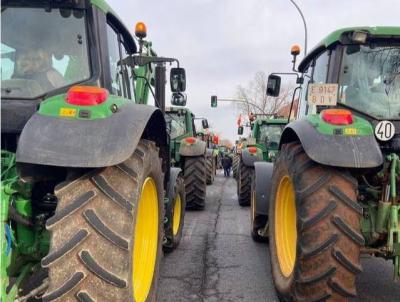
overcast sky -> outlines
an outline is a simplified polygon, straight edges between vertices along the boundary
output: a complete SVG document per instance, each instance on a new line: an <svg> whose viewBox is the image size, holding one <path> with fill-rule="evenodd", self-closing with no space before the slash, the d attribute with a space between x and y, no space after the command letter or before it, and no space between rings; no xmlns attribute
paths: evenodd
<svg viewBox="0 0 400 302"><path fill-rule="evenodd" d="M279 71L290 71L290 48L292 44L300 44L304 49L304 33L302 21L296 10L289 0L148 0L144 1L134 0L109 0L109 2L132 32L137 21L146 22L148 30L148 39L152 41L155 49L159 55L177 57L186 70L188 102L187 106L191 108L198 117L208 117L210 124L225 137L233 140L237 138L236 120L238 113L232 105L221 102L217 109L210 109L210 96L215 95L226 98L234 97L237 85L246 85L258 70L268 73ZM399 25L400 0L296 0L306 18L308 29L308 48L310 49L325 36L337 28L364 25L372 26L381 25Z"/></svg>

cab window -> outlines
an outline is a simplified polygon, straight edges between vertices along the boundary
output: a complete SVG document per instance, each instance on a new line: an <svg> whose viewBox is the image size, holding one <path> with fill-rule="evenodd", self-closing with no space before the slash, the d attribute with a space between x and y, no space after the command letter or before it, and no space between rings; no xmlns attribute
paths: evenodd
<svg viewBox="0 0 400 302"><path fill-rule="evenodd" d="M330 55L330 51L326 51L320 55L315 61L313 69L313 83L326 83L327 78L328 70Z"/></svg>
<svg viewBox="0 0 400 302"><path fill-rule="evenodd" d="M110 25L107 25L107 34L108 54L108 58L110 66L111 78L111 90L112 88L111 94L122 96L123 91L122 80L122 73L120 67L118 63L120 60L120 53L119 48L118 35Z"/></svg>
<svg viewBox="0 0 400 302"><path fill-rule="evenodd" d="M129 54L125 45L123 36L115 30L112 26L108 24L107 27L108 59L109 60L111 76L111 93L115 95L122 96L125 98L134 99L133 74L132 70L130 67L121 64L122 60L126 58Z"/></svg>

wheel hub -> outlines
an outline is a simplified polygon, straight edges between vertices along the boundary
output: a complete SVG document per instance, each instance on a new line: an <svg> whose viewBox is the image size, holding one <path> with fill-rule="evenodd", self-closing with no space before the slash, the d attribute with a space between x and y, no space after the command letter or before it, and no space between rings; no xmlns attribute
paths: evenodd
<svg viewBox="0 0 400 302"><path fill-rule="evenodd" d="M285 277L289 277L293 273L296 259L297 235L297 225L295 197L294 187L293 186L292 181L289 176L284 176L281 180L278 187L275 203L275 241L276 249L280 270Z"/></svg>
<svg viewBox="0 0 400 302"><path fill-rule="evenodd" d="M181 211L181 207L182 207L180 194L177 194L175 201L173 216L173 234L175 237L178 233L180 225Z"/></svg>
<svg viewBox="0 0 400 302"><path fill-rule="evenodd" d="M141 195L138 205L136 220L133 254L133 274L132 278L135 301L141 302L146 300L151 288L157 258L158 240L158 229L159 223L158 210L158 196L155 182L151 177L147 177L143 183Z"/></svg>

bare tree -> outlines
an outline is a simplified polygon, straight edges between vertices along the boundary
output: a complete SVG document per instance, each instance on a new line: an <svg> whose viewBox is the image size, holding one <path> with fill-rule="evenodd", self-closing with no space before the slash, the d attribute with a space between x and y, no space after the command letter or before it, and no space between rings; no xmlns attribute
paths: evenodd
<svg viewBox="0 0 400 302"><path fill-rule="evenodd" d="M230 147L231 149L233 145L232 142L228 139L220 139L219 145L222 146L224 146L230 149Z"/></svg>
<svg viewBox="0 0 400 302"><path fill-rule="evenodd" d="M249 102L236 103L241 113L245 115L249 115L250 113L277 114L281 109L290 104L292 98L293 88L291 87L281 87L281 94L277 97L271 97L266 95L267 83L268 78L264 71L258 71L254 76L254 78L250 81L246 87L239 85L236 92L236 98L246 100ZM251 103L255 104L255 106L251 104Z"/></svg>

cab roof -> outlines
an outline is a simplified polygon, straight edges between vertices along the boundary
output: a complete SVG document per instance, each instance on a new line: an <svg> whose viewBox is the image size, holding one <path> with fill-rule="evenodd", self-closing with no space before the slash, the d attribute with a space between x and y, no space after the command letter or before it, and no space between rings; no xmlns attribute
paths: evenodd
<svg viewBox="0 0 400 302"><path fill-rule="evenodd" d="M378 36L391 37L395 36L400 37L400 27L388 27L384 26L372 27L363 26L359 27L351 27L339 29L333 32L327 36L310 51L307 55L301 62L298 68L300 72L304 72L307 67L312 60L320 53L332 46L339 43L342 36L347 33L357 31L361 31L368 32L372 36Z"/></svg>
<svg viewBox="0 0 400 302"><path fill-rule="evenodd" d="M109 5L105 0L90 0L90 3L95 6L97 7L106 14L109 13L111 13L117 16L115 12Z"/></svg>
<svg viewBox="0 0 400 302"><path fill-rule="evenodd" d="M256 121L259 125L264 124L281 124L283 125L288 123L288 119L286 118L257 118Z"/></svg>
<svg viewBox="0 0 400 302"><path fill-rule="evenodd" d="M185 107L179 107L171 106L167 106L165 111L168 112L175 112L179 111L183 113L184 112L188 112L192 114L193 116L193 114L189 108Z"/></svg>

